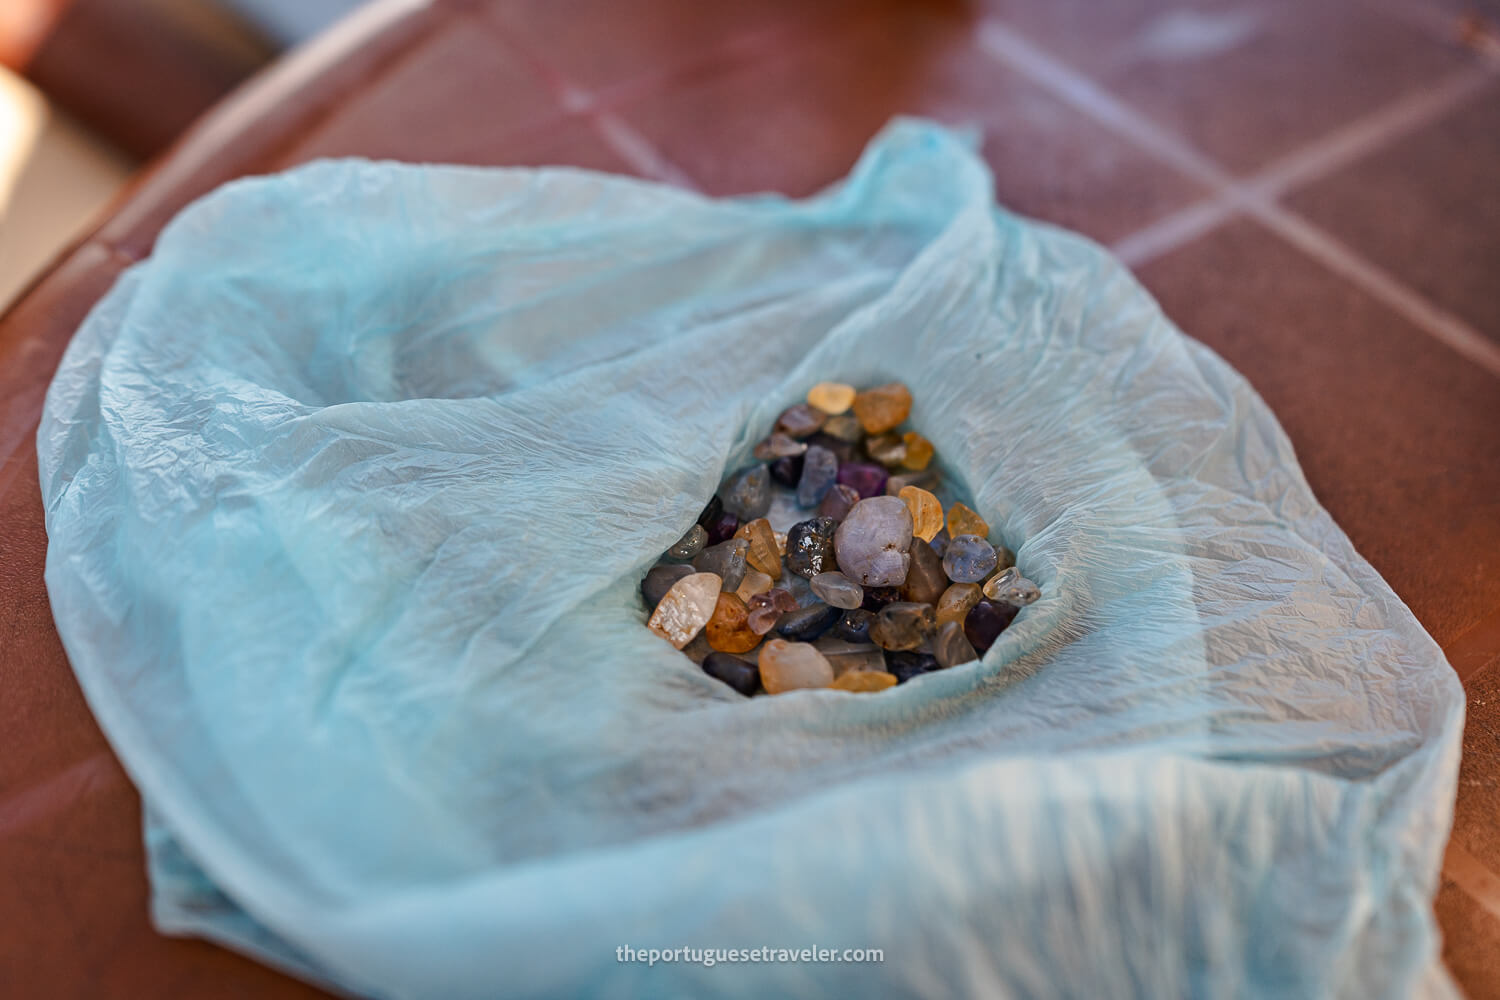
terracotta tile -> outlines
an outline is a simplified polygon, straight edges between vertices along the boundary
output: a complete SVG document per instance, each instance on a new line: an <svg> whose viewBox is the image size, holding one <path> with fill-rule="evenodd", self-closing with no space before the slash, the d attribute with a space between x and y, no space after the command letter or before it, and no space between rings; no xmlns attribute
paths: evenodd
<svg viewBox="0 0 1500 1000"><path fill-rule="evenodd" d="M984 154L994 169L998 200L1017 211L1079 229L1102 240L1113 240L1204 193L1193 182L1162 166L983 53L974 43L972 21L949 14L918 9L827 32L823 41L787 53L780 59L721 74L694 86L652 96L618 110L706 190L721 194L770 189L805 196L843 176L872 136L895 114L921 114L954 124L978 125L984 132Z"/></svg>
<svg viewBox="0 0 1500 1000"><path fill-rule="evenodd" d="M1488 669L1471 678L1466 687L1468 702L1453 833L1452 838L1492 872L1500 873L1500 827L1496 824L1500 813L1500 670Z"/></svg>
<svg viewBox="0 0 1500 1000"><path fill-rule="evenodd" d="M277 160L279 166L323 156L348 156L478 164L502 162L507 138L561 118L562 112L551 89L529 62L494 32L479 24L474 17L461 16L437 31L426 43L343 103L323 124L282 151ZM464 107L484 107L483 113L460 113Z"/></svg>
<svg viewBox="0 0 1500 1000"><path fill-rule="evenodd" d="M1456 42L1446 44L1375 5L1356 0L1264 0L1256 5L1217 0L1186 6L1161 0L1128 0L1104 4L1091 0L985 0L984 7L1039 45L1094 78L1110 92L1175 131L1232 171L1249 172L1409 91L1431 83L1478 58Z"/></svg>
<svg viewBox="0 0 1500 1000"><path fill-rule="evenodd" d="M1455 637L1500 608L1500 433L1500 380L1482 371L1258 226L1239 221L1146 266L1141 277L1184 331L1210 345L1248 378L1279 417L1318 498L1440 643Z"/></svg>
<svg viewBox="0 0 1500 1000"><path fill-rule="evenodd" d="M1493 339L1500 341L1500 295L1495 282L1500 273L1500 88L1499 83L1478 94L1459 110L1363 161L1292 196L1290 206L1321 225L1419 291Z"/></svg>
<svg viewBox="0 0 1500 1000"><path fill-rule="evenodd" d="M1435 903L1437 917L1444 936L1442 958L1453 977L1471 1000L1500 997L1500 920L1474 900L1453 882L1444 879Z"/></svg>

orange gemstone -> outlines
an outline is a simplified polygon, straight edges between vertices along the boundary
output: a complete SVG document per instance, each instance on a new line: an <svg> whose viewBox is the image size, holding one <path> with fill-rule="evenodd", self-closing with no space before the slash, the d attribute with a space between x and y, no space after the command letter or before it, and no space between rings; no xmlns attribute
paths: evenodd
<svg viewBox="0 0 1500 1000"><path fill-rule="evenodd" d="M762 517L748 522L739 527L734 537L748 541L747 561L750 566L775 580L781 578L782 564L775 536L768 520Z"/></svg>
<svg viewBox="0 0 1500 1000"><path fill-rule="evenodd" d="M929 543L944 526L944 520L941 502L929 491L916 486L908 486L902 488L898 495L911 512L914 526L913 534Z"/></svg>
<svg viewBox="0 0 1500 1000"><path fill-rule="evenodd" d="M867 390L856 395L853 405L855 414L864 430L870 434L878 434L895 428L908 417L912 404L912 396L908 388L902 383L891 383Z"/></svg>
<svg viewBox="0 0 1500 1000"><path fill-rule="evenodd" d="M913 431L908 431L903 436L903 441L905 445L905 454L902 463L906 468L919 471L926 469L934 457L935 449L931 442L923 436Z"/></svg>
<svg viewBox="0 0 1500 1000"><path fill-rule="evenodd" d="M841 414L848 410L856 398L855 388L846 384L834 382L820 382L812 387L807 394L807 402L815 408L829 415Z"/></svg>
<svg viewBox="0 0 1500 1000"><path fill-rule="evenodd" d="M881 671L851 671L844 674L832 683L832 688L845 691L866 693L883 691L897 684L897 679L894 675Z"/></svg>
<svg viewBox="0 0 1500 1000"><path fill-rule="evenodd" d="M962 624L970 611L981 599L983 595L981 586L976 583L955 583L948 587L939 598L936 608L936 622L940 626L950 621Z"/></svg>
<svg viewBox="0 0 1500 1000"><path fill-rule="evenodd" d="M947 530L950 538L956 538L961 535L975 535L986 539L991 529L987 522L975 511L960 502L954 502L949 509L947 516Z"/></svg>
<svg viewBox="0 0 1500 1000"><path fill-rule="evenodd" d="M716 650L729 653L746 653L760 643L761 637L748 628L748 612L745 602L733 593L719 593L713 615L706 624L703 631L709 645Z"/></svg>

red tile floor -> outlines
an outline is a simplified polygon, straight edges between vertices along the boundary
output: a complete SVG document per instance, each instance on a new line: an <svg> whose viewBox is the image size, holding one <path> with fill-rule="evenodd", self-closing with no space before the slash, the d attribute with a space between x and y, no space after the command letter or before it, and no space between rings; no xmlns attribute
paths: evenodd
<svg viewBox="0 0 1500 1000"><path fill-rule="evenodd" d="M3 429L40 406L34 386L5 403L7 344L32 344L23 325L59 330L45 349L15 356L33 367L50 366L84 308L184 202L227 178L334 154L487 164L567 163L636 174L721 194L771 189L803 195L837 179L891 114L918 113L979 127L1003 204L1089 234L1119 252L1183 330L1211 346L1247 375L1281 419L1320 499L1441 644L1471 696L1454 832L1436 905L1450 970L1473 998L1500 996L1500 285L1500 5L1493 0L1200 0L988 0L974 3L823 0L706 3L701 0L388 0L343 37L359 43L332 60L333 41L295 57L200 126L75 255L0 324L0 493L0 515L35 521L35 458ZM269 976L244 964L215 966L196 945L151 940L144 931L145 889L137 874L97 907L71 903L68 942L38 929L0 948L26 948L77 995L131 995L130 987L171 992L170 983L234 982L240 995L267 995ZM0 828L9 845L46 833L126 866L139 865L132 796L98 737L47 734L16 750L4 774L61 774L78 803L22 834ZM32 596L0 603L0 682L22 693L0 712L80 712L70 677L33 677L13 664L58 657L34 579L9 582L0 557L0 585ZM0 874L49 906L82 894L56 859L37 846L33 866ZM108 950L128 941L173 974L115 961ZM0 892L0 923L20 926L19 905ZM0 536L0 556L32 542ZM83 305L56 307L59 285Z"/></svg>

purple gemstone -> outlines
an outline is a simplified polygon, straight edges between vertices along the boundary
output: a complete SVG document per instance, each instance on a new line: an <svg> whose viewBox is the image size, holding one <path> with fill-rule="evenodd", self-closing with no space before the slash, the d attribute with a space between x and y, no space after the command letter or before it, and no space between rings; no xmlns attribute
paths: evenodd
<svg viewBox="0 0 1500 1000"><path fill-rule="evenodd" d="M732 513L724 512L704 526L709 534L708 545L711 546L732 539L740 524L739 518Z"/></svg>
<svg viewBox="0 0 1500 1000"><path fill-rule="evenodd" d="M837 482L851 487L864 499L883 496L886 483L889 477L888 471L878 465L867 463L849 463L841 466L837 476Z"/></svg>
<svg viewBox="0 0 1500 1000"><path fill-rule="evenodd" d="M1013 606L981 599L970 611L964 622L965 635L978 653L982 655L991 647L998 637L1017 615L1019 609Z"/></svg>

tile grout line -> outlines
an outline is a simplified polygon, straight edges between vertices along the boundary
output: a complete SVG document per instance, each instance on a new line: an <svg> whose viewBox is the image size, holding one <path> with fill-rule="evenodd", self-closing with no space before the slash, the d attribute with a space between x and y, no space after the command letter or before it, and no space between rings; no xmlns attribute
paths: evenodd
<svg viewBox="0 0 1500 1000"><path fill-rule="evenodd" d="M1457 317L1438 307L1351 248L1276 202L1274 184L1263 189L1239 182L1209 158L995 20L986 20L977 32L982 52L1013 68L1163 162L1183 172L1216 192L1209 199L1186 210L1183 218L1169 217L1121 240L1128 264L1138 264L1172 248L1176 239L1196 238L1241 211L1303 252L1408 319L1421 330L1495 375L1500 375L1500 348ZM1370 136L1346 128L1329 139L1324 152L1297 154L1272 167L1271 180L1306 182L1315 166L1331 170L1346 162L1342 157L1367 154L1377 127L1366 122ZM1435 117L1490 77L1488 69L1471 81L1450 80L1424 94L1428 98L1389 112L1386 127L1393 136L1398 129L1420 125L1418 111Z"/></svg>
<svg viewBox="0 0 1500 1000"><path fill-rule="evenodd" d="M700 191L699 187L686 171L674 163L640 132L616 113L607 110L594 112L590 117L598 133L610 148L643 176L692 191Z"/></svg>

